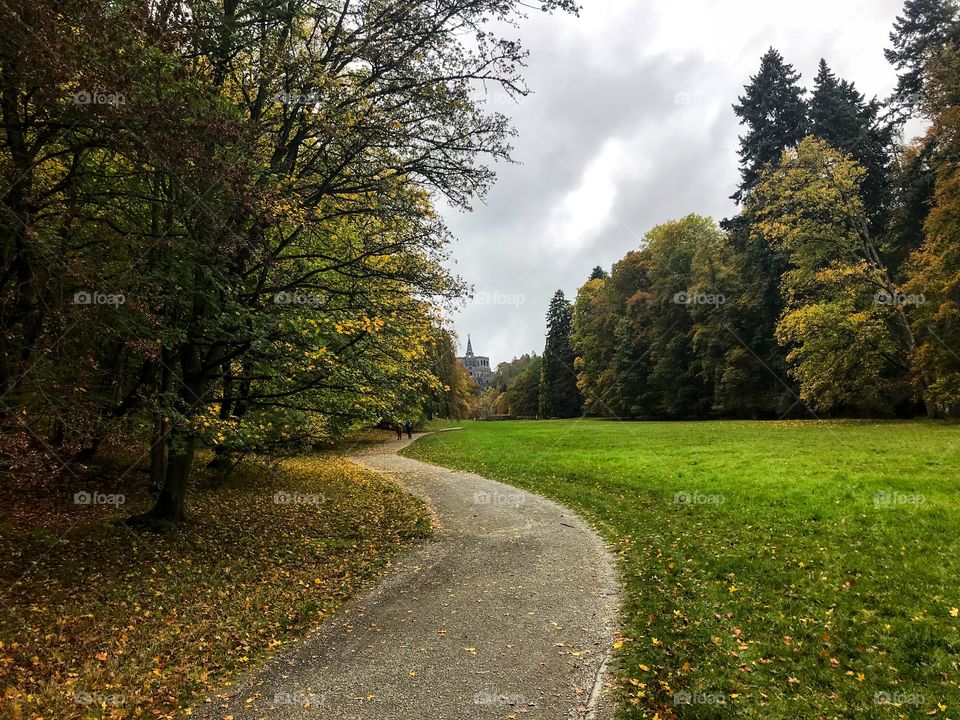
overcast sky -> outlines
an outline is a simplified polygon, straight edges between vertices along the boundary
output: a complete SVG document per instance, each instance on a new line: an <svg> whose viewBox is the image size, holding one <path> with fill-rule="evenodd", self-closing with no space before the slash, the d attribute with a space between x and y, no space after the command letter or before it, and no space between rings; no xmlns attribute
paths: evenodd
<svg viewBox="0 0 960 720"><path fill-rule="evenodd" d="M561 288L570 300L596 264L608 268L628 251L640 247L644 234L656 224L694 212L720 219L735 213L729 197L738 181L737 145L740 128L731 106L759 65L760 56L772 45L801 73L808 88L823 56L837 75L855 82L862 93L886 97L896 80L882 53L903 0L807 0L802 3L765 0L584 0L580 18L532 13L516 33L531 54L525 76L534 93L516 105L493 95L492 102L512 118L519 135L514 141L516 165L497 165L498 179L484 203L476 202L472 213L443 212L457 240L452 249L455 271L475 287L476 298L453 318L464 350L469 333L476 353L490 356L493 365L528 351L543 351L545 315L550 296Z"/></svg>

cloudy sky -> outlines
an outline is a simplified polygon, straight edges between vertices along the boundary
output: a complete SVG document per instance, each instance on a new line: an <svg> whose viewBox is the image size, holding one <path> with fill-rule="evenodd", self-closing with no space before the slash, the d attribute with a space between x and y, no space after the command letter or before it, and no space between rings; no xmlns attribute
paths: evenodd
<svg viewBox="0 0 960 720"><path fill-rule="evenodd" d="M484 203L477 202L469 215L448 209L444 214L457 239L453 248L454 270L474 286L476 298L453 318L463 349L470 334L475 352L490 356L493 365L528 351L543 352L545 311L552 293L561 288L570 300L596 264L605 268L642 243L644 233L657 224L694 212L720 219L735 212L729 197L738 179L736 148L740 129L731 106L771 44L800 71L808 87L823 56L839 76L855 81L862 93L886 97L896 80L882 53L902 0L807 0L801 4L761 0L584 0L580 18L532 13L516 33L531 53L526 75L533 94L515 105L493 95L490 100L511 117L520 135L514 140L516 165L497 165L498 181Z"/></svg>

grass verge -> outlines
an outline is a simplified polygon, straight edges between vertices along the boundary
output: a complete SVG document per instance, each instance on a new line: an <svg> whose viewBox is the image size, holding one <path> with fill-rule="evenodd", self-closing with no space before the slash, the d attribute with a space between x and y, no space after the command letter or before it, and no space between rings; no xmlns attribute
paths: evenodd
<svg viewBox="0 0 960 720"><path fill-rule="evenodd" d="M181 717L184 709L231 675L270 655L280 646L315 626L372 578L407 541L430 533L429 519L422 504L392 482L335 456L320 455L242 467L220 488L201 482L188 501L191 520L179 530L165 534L136 534L112 521L150 507L146 491L135 489L122 505L74 505L72 494L98 488L39 489L7 483L2 491L0 578L3 592L0 616L0 717L67 720L75 718ZM109 487L100 487L104 496L116 493Z"/></svg>
<svg viewBox="0 0 960 720"><path fill-rule="evenodd" d="M465 423L464 431L426 437L403 452L411 457L492 477L552 497L588 517L617 551L625 586L622 644L617 644L620 704L624 718L959 718L960 706L960 425L922 422L775 422L625 423L594 421Z"/></svg>

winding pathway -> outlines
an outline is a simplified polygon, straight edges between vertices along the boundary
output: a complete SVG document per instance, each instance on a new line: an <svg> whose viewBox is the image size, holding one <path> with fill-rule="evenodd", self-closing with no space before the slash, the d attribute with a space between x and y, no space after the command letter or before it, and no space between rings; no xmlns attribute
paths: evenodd
<svg viewBox="0 0 960 720"><path fill-rule="evenodd" d="M437 526L436 535L401 557L379 583L310 636L281 653L267 665L193 713L195 717L240 720L321 718L325 720L480 720L510 717L551 720L601 720L613 716L605 675L617 615L617 585L612 559L598 536L574 514L549 500L473 474L452 471L398 456L395 451L409 443L405 441L369 450L354 460L395 479L431 505Z"/></svg>

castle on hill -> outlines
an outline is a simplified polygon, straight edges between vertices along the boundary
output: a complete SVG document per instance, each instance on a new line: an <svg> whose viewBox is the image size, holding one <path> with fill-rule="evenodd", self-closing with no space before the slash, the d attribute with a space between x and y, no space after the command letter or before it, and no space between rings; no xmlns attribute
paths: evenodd
<svg viewBox="0 0 960 720"><path fill-rule="evenodd" d="M477 385L484 389L490 386L492 372L490 366L489 357L474 355L470 337L468 334L468 342L465 356L457 358L466 367L470 377Z"/></svg>

